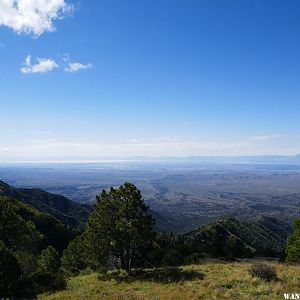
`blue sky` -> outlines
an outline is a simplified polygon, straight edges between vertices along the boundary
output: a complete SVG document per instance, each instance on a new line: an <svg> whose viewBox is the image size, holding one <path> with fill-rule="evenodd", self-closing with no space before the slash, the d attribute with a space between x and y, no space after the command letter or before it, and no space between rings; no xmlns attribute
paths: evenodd
<svg viewBox="0 0 300 300"><path fill-rule="evenodd" d="M51 7L46 7L46 1L18 0L19 7L11 5L12 1L0 1L0 160L62 159L73 157L91 158L108 156L221 155L300 154L300 2L283 0L262 1L218 0L160 0L144 1L120 0L78 1L50 0Z"/></svg>

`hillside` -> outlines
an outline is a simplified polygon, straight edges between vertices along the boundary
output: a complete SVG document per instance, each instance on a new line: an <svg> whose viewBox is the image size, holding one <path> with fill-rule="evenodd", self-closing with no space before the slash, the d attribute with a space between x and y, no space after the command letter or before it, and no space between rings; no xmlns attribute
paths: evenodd
<svg viewBox="0 0 300 300"><path fill-rule="evenodd" d="M284 293L292 293L299 290L300 271L300 267L274 263L279 279L268 283L256 278L251 277L248 271L250 267L250 263L231 263L209 262L202 262L202 264L182 267L178 269L168 273L162 270L148 270L148 274L142 278L130 281L125 280L118 282L114 280L103 281L98 278L97 274L84 275L72 278L68 282L67 290L51 294L39 295L38 300L58 300L100 299L105 299L109 300L116 299L137 299L141 300L154 299L164 300L209 299L260 299L264 300L275 299L284 299ZM168 282L161 282L158 275L163 273Z"/></svg>
<svg viewBox="0 0 300 300"><path fill-rule="evenodd" d="M0 197L4 197L13 204L16 209L16 213L24 220L33 222L36 228L43 236L39 246L40 250L50 245L51 245L61 252L66 248L68 244L78 233L79 227L83 226L85 223L91 210L89 206L76 203L62 196L53 194L37 189L21 189L15 188L1 181L0 182Z"/></svg>
<svg viewBox="0 0 300 300"><path fill-rule="evenodd" d="M0 181L0 196L6 196L11 197L31 206L37 209L42 212L50 215L54 217L58 220L67 225L74 226L78 226L83 225L86 221L91 211L92 210L90 206L77 203L72 201L68 199L63 196L49 193L40 189L35 189L15 188L9 185L2 181Z"/></svg>
<svg viewBox="0 0 300 300"><path fill-rule="evenodd" d="M252 255L269 256L280 256L285 246L286 240L292 229L290 225L282 221L275 218L264 216L260 216L255 218L244 220L240 220L233 218L225 218L221 220L202 227L192 231L184 235L185 242L197 252L203 253L207 253L211 256L218 257L248 257Z"/></svg>
<svg viewBox="0 0 300 300"><path fill-rule="evenodd" d="M38 232L42 234L42 238L38 245L38 249L43 249L50 245L56 248L61 253L67 246L70 241L78 234L79 231L64 224L52 216L44 213L31 206L13 198L4 196L0 196L0 198L14 205L15 212L19 216L25 221L29 221L33 222Z"/></svg>
<svg viewBox="0 0 300 300"><path fill-rule="evenodd" d="M149 209L150 214L152 215L155 220L155 228L157 231L164 232L172 232L177 230L178 229L178 225L176 221L173 217L165 215L156 211Z"/></svg>

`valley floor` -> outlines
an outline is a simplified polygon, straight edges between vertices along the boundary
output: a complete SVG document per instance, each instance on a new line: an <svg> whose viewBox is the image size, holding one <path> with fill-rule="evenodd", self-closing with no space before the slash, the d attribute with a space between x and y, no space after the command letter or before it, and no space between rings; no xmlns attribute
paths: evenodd
<svg viewBox="0 0 300 300"><path fill-rule="evenodd" d="M170 300L176 299L180 300L195 299L284 299L284 293L300 293L300 266L291 266L283 264L271 263L275 266L278 276L278 280L269 283L265 282L260 279L251 277L248 271L251 265L250 263L219 263L208 262L198 265L184 266L177 270L186 276L184 280L177 282L170 275L166 283L161 283L156 276L139 279L132 281L124 281L118 282L114 280L110 280L104 281L99 279L97 274L84 275L76 277L70 279L66 290L52 294L45 294L38 297L39 300L52 300L101 299L133 299ZM150 270L148 272L155 272Z"/></svg>

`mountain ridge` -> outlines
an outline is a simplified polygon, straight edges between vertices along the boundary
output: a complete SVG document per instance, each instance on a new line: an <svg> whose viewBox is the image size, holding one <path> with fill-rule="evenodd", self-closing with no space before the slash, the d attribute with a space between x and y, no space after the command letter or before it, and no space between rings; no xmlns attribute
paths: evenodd
<svg viewBox="0 0 300 300"><path fill-rule="evenodd" d="M185 242L200 253L210 253L218 257L227 256L231 254L235 254L235 257L240 257L252 255L259 256L279 256L283 254L287 238L293 229L291 225L283 221L273 217L261 215L253 218L241 220L231 217L224 218L220 220L198 228L183 235L185 238Z"/></svg>
<svg viewBox="0 0 300 300"><path fill-rule="evenodd" d="M20 188L16 188L11 186L3 181L0 180L0 196L8 196L18 200L24 203L34 207L39 210L54 217L63 223L70 226L79 227L83 225L86 221L88 217L92 210L91 206L84 204L77 203L63 196L47 192L41 189Z"/></svg>

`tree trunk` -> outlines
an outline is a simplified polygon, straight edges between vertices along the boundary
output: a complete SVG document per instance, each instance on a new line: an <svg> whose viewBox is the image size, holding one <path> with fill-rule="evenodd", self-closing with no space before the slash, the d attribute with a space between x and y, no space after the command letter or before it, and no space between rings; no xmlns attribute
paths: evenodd
<svg viewBox="0 0 300 300"><path fill-rule="evenodd" d="M123 253L121 253L120 256L121 265L121 269L126 270L126 263L125 258Z"/></svg>
<svg viewBox="0 0 300 300"><path fill-rule="evenodd" d="M131 267L130 260L130 256L128 252L129 251L125 251L124 258L125 268L124 268L129 274Z"/></svg>

